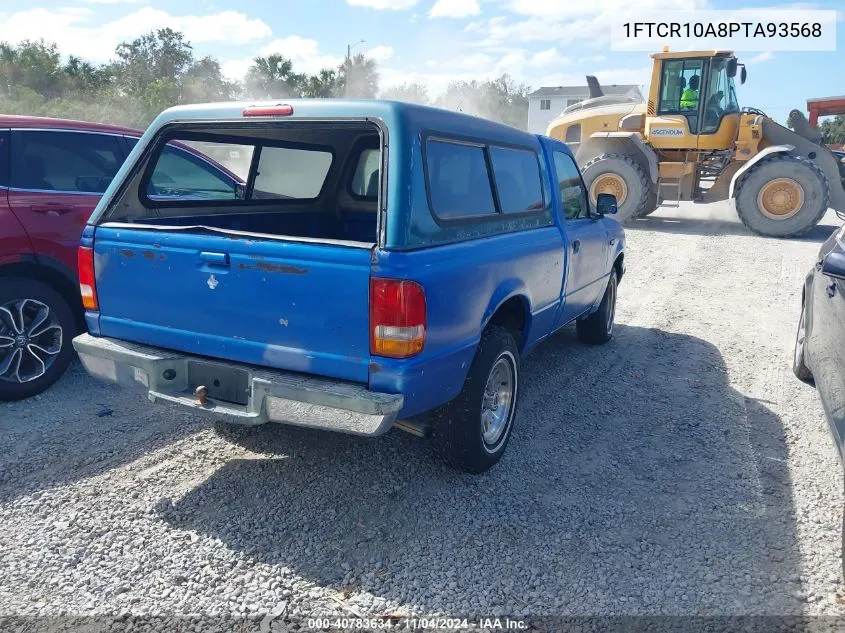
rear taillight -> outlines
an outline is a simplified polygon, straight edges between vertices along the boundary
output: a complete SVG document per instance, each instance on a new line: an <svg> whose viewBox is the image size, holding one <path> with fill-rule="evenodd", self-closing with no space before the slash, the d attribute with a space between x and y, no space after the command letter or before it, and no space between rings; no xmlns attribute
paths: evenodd
<svg viewBox="0 0 845 633"><path fill-rule="evenodd" d="M78 274L80 291L83 305L86 310L98 310L98 303L96 291L96 286L94 270L94 253L92 248L83 246L78 247Z"/></svg>
<svg viewBox="0 0 845 633"><path fill-rule="evenodd" d="M426 303L424 289L417 282L394 279L372 278L370 285L370 349L372 355L399 358L404 358L412 356L420 352L424 346L426 326Z"/></svg>

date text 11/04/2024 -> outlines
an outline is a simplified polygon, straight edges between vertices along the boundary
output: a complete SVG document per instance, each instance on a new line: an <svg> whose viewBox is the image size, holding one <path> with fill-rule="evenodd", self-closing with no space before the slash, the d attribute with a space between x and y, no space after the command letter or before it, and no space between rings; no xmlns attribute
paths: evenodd
<svg viewBox="0 0 845 633"><path fill-rule="evenodd" d="M363 618L345 617L343 618L309 618L307 624L309 629L326 629L339 628L343 630L374 630L389 629L402 626L406 629L417 630L450 630L459 631L479 629L484 630L505 630L518 631L527 630L528 625L524 620L494 617L484 618L407 618L400 620L392 618Z"/></svg>
<svg viewBox="0 0 845 633"><path fill-rule="evenodd" d="M751 38L818 38L822 36L822 23L778 22L723 22L719 23L689 22L628 22L623 25L626 38L646 37L677 38L731 37L736 36Z"/></svg>

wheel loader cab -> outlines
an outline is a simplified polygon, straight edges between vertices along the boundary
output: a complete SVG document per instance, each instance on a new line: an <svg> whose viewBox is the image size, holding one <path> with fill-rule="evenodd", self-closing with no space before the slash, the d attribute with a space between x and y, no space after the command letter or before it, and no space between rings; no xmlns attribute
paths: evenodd
<svg viewBox="0 0 845 633"><path fill-rule="evenodd" d="M740 110L735 91L734 78L736 71L735 57L725 52L708 52L660 53L653 55L655 60L649 99L649 115L646 120L645 135L651 145L657 150L729 150L735 141L739 123Z"/></svg>

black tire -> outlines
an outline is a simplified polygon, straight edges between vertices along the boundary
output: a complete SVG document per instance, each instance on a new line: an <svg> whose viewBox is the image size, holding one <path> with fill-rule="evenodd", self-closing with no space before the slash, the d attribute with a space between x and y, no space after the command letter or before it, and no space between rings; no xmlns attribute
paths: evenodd
<svg viewBox="0 0 845 633"><path fill-rule="evenodd" d="M645 204L637 215L636 217L640 218L645 217L651 214L656 211L660 207L658 206L657 193L652 191L649 195Z"/></svg>
<svg viewBox="0 0 845 633"><path fill-rule="evenodd" d="M784 238L800 236L816 226L828 209L829 201L829 183L824 173L812 162L805 158L790 154L780 154L764 159L752 167L739 183L735 194L736 208L740 219L749 230L763 236ZM793 216L786 219L774 219L764 214L758 203L758 197L765 185L778 178L787 178L799 184L804 194L803 204Z"/></svg>
<svg viewBox="0 0 845 633"><path fill-rule="evenodd" d="M802 302L802 308L796 335L793 357L793 363L792 367L794 375L800 380L806 383L813 383L813 376L805 361L805 321L806 307Z"/></svg>
<svg viewBox="0 0 845 633"><path fill-rule="evenodd" d="M584 343L593 344L604 344L611 340L613 333L613 325L615 314L618 279L615 268L610 275L607 286L598 310L586 318L580 319L576 322L576 330L578 338Z"/></svg>
<svg viewBox="0 0 845 633"><path fill-rule="evenodd" d="M73 356L72 339L77 331L76 322L71 308L65 298L48 285L35 280L20 278L1 278L0 283L0 307L18 306L25 300L31 300L24 304L27 318L35 311L43 315L42 308L38 308L36 302L46 306L50 320L43 323L55 323L36 339L19 338L18 332L11 327L20 325L15 310L15 324L8 323L8 314L0 314L0 341L14 341L10 347L0 348L0 368L3 372L0 376L0 401L20 400L39 394L56 382L66 370ZM34 341L41 350L59 350L54 354L47 354L38 350L37 354L46 370L40 376L29 379L41 370L32 357L26 356L26 362L15 371L16 364ZM46 329L42 326L34 328L36 333ZM35 318L30 318L25 325L33 324ZM10 354L17 354L19 349L20 355L11 358ZM3 368L8 359L9 367Z"/></svg>
<svg viewBox="0 0 845 633"><path fill-rule="evenodd" d="M435 412L433 440L437 451L451 466L469 473L478 474L486 471L495 465L502 457L509 441L520 394L520 362L518 348L513 336L506 328L491 326L485 330L461 392L456 398ZM512 369L512 395L508 404L509 409L505 412L501 432L491 444L484 440L483 408L485 401L485 392L493 371L501 361Z"/></svg>
<svg viewBox="0 0 845 633"><path fill-rule="evenodd" d="M587 162L582 170L583 179L589 192L593 184L601 175L612 173L620 177L623 181L627 190L627 194L622 202L618 201L616 219L622 223L640 216L648 207L649 199L653 193L650 181L646 173L636 160L629 156L622 154L607 153L602 154ZM594 207L596 202L590 192L591 203Z"/></svg>

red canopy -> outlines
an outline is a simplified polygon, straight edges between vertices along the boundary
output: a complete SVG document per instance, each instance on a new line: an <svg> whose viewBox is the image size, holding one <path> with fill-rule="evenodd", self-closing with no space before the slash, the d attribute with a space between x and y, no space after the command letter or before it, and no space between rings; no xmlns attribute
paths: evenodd
<svg viewBox="0 0 845 633"><path fill-rule="evenodd" d="M820 116L838 115L845 114L845 96L834 97L811 99L807 99L807 107L810 115L809 120L811 126L816 127Z"/></svg>

